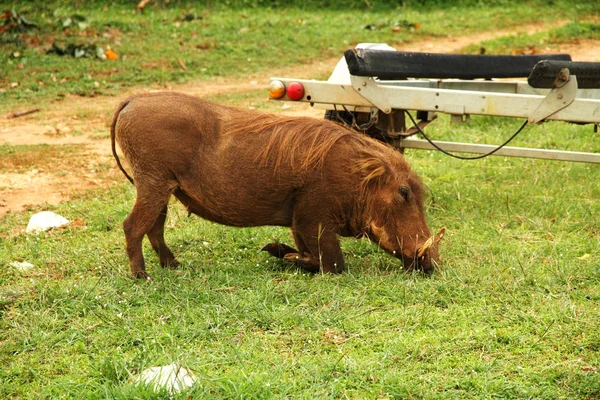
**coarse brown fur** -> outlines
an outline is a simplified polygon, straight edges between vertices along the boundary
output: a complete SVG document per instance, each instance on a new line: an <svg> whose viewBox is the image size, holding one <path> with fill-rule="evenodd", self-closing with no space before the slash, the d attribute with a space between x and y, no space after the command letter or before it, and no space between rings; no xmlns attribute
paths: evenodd
<svg viewBox="0 0 600 400"><path fill-rule="evenodd" d="M421 247L431 236L425 220L423 205L424 190L421 181L411 170L402 155L390 147L330 121L256 113L217 104L179 93L165 92L133 97L119 104L111 126L112 149L119 167L137 188L136 203L123 224L132 273L137 278L147 278L141 247L143 236L147 235L163 266L174 267L179 263L165 243L163 235L169 197L174 195L193 213L211 221L238 227L270 225L291 227L297 249L281 244L269 243L262 249L314 272L342 272L344 261L337 236L367 236L388 252L403 260L407 268L419 267L430 272L439 261L436 243L425 251ZM115 141L119 145L131 167L133 178L125 171L117 155Z"/></svg>

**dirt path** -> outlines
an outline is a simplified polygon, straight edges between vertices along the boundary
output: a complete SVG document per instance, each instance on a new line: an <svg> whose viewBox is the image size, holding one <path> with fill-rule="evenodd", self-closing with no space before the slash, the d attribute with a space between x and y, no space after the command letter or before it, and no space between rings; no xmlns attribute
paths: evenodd
<svg viewBox="0 0 600 400"><path fill-rule="evenodd" d="M113 111L120 100L132 94L146 92L149 88L137 87L124 91L118 98L105 96L90 98L71 96L60 101L43 106L40 112L12 120L0 115L0 144L23 145L50 145L36 152L44 155L43 160L33 157L6 156L5 160L0 162L0 184L0 215L12 212L21 212L30 207L38 208L44 203L55 204L93 187L99 187L116 182L123 182L123 178L113 165L108 134L109 125ZM280 76L306 78L325 76L332 71L338 58L320 61L309 65L296 66L242 79L226 79L194 82L186 84L152 88L151 90L176 90L199 96L206 96L246 92L267 87L269 76ZM547 24L533 24L511 31L496 31L467 36L429 39L396 47L402 51L455 52L468 45L503 36L521 33L533 33L552 27ZM539 52L558 52L569 53L575 61L600 61L600 41L582 41L561 46L557 49L535 49ZM279 111L283 114L322 117L323 111L310 108L304 104L296 104L292 107L287 105ZM66 154L46 151L56 145L73 145L77 150Z"/></svg>

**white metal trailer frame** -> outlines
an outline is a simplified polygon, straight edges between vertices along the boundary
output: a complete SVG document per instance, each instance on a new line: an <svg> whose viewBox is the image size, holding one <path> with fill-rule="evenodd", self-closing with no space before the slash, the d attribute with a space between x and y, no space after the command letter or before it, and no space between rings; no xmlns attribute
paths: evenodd
<svg viewBox="0 0 600 400"><path fill-rule="evenodd" d="M381 81L376 78L351 75L343 57L336 67L328 81L323 81L287 78L271 78L271 82L280 80L286 87L293 82L299 82L304 88L304 96L298 101L307 102L316 107L332 110L368 113L373 120L386 120L385 129L397 148L435 149L428 141L409 137L418 131L411 129L407 130L404 121L404 110L427 112L428 117L422 122L423 126L433 119L434 113L450 114L455 121L467 121L471 115L500 116L527 119L530 124L553 120L595 125L595 132L600 124L600 89L578 89L577 78L566 70L561 70L560 83L551 89L534 88L525 81L487 80L428 79L391 81ZM594 163L600 163L600 153L593 153L514 147L506 146L494 153L496 155ZM499 146L450 142L433 142L445 151L486 154ZM356 48L368 48L391 49L388 45L361 44ZM292 101L286 95L281 100Z"/></svg>

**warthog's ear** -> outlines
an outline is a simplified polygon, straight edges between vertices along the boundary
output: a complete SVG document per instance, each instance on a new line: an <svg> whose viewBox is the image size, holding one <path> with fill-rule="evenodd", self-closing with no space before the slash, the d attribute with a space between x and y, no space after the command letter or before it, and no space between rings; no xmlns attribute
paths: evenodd
<svg viewBox="0 0 600 400"><path fill-rule="evenodd" d="M361 186L365 189L374 185L381 188L387 184L391 174L389 167L382 159L374 157L364 157L359 160L355 167L355 171L362 177Z"/></svg>

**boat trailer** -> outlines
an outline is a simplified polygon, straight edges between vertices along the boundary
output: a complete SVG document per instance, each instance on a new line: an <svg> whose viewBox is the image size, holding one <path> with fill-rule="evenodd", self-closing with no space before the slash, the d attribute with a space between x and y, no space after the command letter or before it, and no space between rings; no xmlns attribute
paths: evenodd
<svg viewBox="0 0 600 400"><path fill-rule="evenodd" d="M327 81L286 78L270 78L269 97L274 100L304 102L326 110L325 117L345 124L359 131L389 143L402 151L407 148L418 149L437 149L458 158L475 159L491 155L533 158L579 162L600 163L600 153L580 152L533 148L511 147L506 145L527 125L553 120L582 124L593 124L596 133L600 124L600 62L574 62L568 54L522 55L470 55L406 52L397 51L385 44L360 44L355 48L346 51ZM462 143L430 140L424 132L425 127L436 118L438 113L449 114L454 122L468 122L471 115L501 116L524 119L524 123L514 135L501 145ZM464 153L479 154L474 157L460 157L451 153ZM426 139L412 137L420 132ZM413 125L407 128L407 116ZM410 111L416 112L414 118Z"/></svg>

